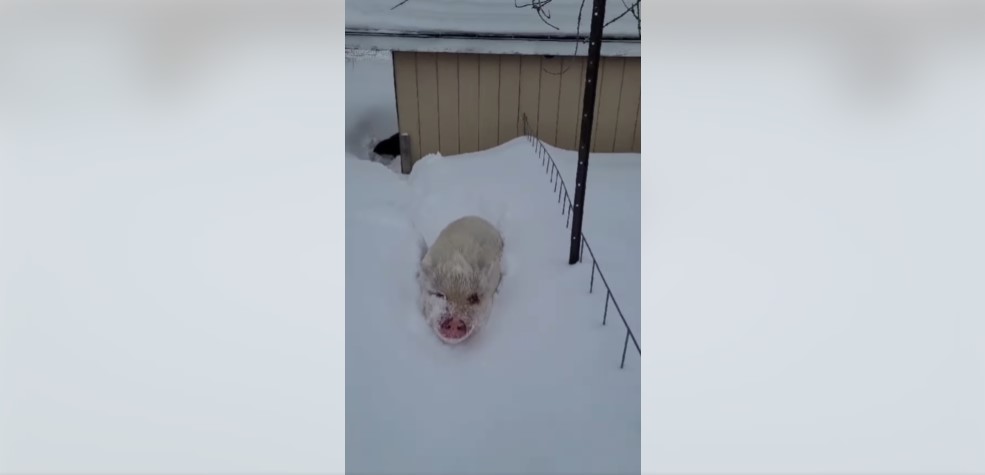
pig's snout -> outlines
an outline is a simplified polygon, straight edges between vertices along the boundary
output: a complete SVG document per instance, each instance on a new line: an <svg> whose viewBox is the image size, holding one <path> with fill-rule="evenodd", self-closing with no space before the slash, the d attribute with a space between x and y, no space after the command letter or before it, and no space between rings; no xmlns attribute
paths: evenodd
<svg viewBox="0 0 985 475"><path fill-rule="evenodd" d="M454 316L450 317L445 317L440 324L440 332L443 337L454 340L464 338L468 332L468 325L463 319Z"/></svg>

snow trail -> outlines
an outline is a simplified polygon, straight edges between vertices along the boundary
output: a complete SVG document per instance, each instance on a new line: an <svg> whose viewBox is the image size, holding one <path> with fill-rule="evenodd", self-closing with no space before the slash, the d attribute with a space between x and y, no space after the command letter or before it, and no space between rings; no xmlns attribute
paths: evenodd
<svg viewBox="0 0 985 475"><path fill-rule="evenodd" d="M587 294L589 263L572 267L567 265L567 233L546 176L538 171L540 161L524 138L520 138L484 152L447 157L425 156L406 181L377 164L350 158L346 169L347 191L346 330L347 352L347 463L353 472L428 473L535 472L621 473L639 471L639 359L629 356L625 370L618 369L623 333L621 324L600 326L604 293ZM465 214L476 214L498 224L506 242L507 270L489 322L463 346L442 345L427 327L416 305L417 227L429 244L447 223Z"/></svg>

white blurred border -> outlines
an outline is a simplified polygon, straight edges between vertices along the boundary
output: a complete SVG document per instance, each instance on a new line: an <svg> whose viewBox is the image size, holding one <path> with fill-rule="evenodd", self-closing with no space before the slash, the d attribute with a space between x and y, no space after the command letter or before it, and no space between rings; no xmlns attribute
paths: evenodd
<svg viewBox="0 0 985 475"><path fill-rule="evenodd" d="M182 46L180 42L196 32L221 31L222 27L256 29L284 27L311 32L312 41L319 41L324 52L316 69L323 72L329 63L329 79L323 84L330 104L344 104L344 3L340 1L268 0L158 0L147 1L90 0L0 0L0 50L21 53L17 45L3 42L16 39L23 18L48 16L53 22L52 34L57 35L58 28L72 24L75 18L129 18L135 32L157 31L162 45ZM317 360L324 363L317 374L306 374L304 378L330 381L331 397L322 401L317 413L310 414L311 420L326 422L320 431L321 458L312 466L297 471L277 471L275 467L257 468L262 472L293 473L345 473L345 316L344 167L344 107L322 110L317 124L305 124L305 131L320 127L324 156L331 170L324 177L324 187L332 197L322 204L323 214L311 218L339 224L331 228L330 239L323 243L325 251L317 256L319 265L324 264L316 278L324 285L315 300L320 302L318 310L333 327L332 331L326 331ZM24 124L18 110L12 107L0 112L0 174L4 174L11 165L5 140L33 126ZM36 101L44 97L19 97L16 90L6 96L0 94L0 106L22 104L23 100ZM186 28L170 36L165 19L185 20ZM58 112L45 120L70 120L78 118L64 116L63 111L71 112L71 107L60 103ZM148 466L138 473L162 473L158 467ZM16 72L0 69L0 74L14 79ZM290 445L292 434L275 435ZM92 473L91 467L78 467L78 473ZM4 470L4 462L0 459L0 473L18 473ZM59 453L50 453L51 460L58 460ZM0 177L0 187L10 177ZM0 254L14 250L0 248ZM7 290L0 288L0 300ZM153 31L154 24L163 27ZM307 385L298 381L299 388ZM33 101L25 109L37 104ZM204 452L210 447L199 447Z"/></svg>
<svg viewBox="0 0 985 475"><path fill-rule="evenodd" d="M922 38L961 38L985 44L985 2L974 0L910 1L838 1L718 0L677 1L655 0L643 2L642 79L642 141L641 242L642 332L650 337L648 351L642 355L641 461L642 473L710 473L703 468L713 465L717 455L715 446L688 447L690 453L703 454L689 465L680 463L680 456L672 466L660 456L667 453L664 442L676 439L674 432L684 428L665 424L666 418L678 409L659 404L668 373L681 372L675 366L675 355L665 348L675 340L679 349L681 336L670 331L676 308L654 297L658 292L649 291L683 273L686 269L665 265L676 251L664 245L661 218L670 203L683 203L692 197L671 196L668 191L678 178L668 164L680 157L667 144L680 145L663 126L674 121L675 110L661 100L676 93L663 88L666 62L660 54L672 50L677 57L687 57L691 47L696 52L688 66L701 67L704 60L725 58L745 41L778 44L791 33L813 30L829 35L832 48L851 45L846 51L861 52L863 61L881 57L880 47L910 40L919 45ZM802 460L797 468L783 471L787 473L838 473L816 468L826 466L824 447L818 447L816 460ZM767 473L767 469L755 470L760 454L751 454L747 466L731 468L720 473ZM871 461L871 465L885 466L879 473L892 473L899 469L898 463L892 460ZM703 78L705 86L728 88L729 77ZM707 286L699 290L711 299L726 289ZM741 439L743 429L722 424L721 430ZM714 384L715 375L700 374L693 377L704 385ZM939 473L913 466L906 473ZM703 136L706 141L715 142L715 131L711 129ZM728 394L711 396L726 401ZM941 459L938 464L946 466L950 461ZM729 273L742 274L740 270L728 269ZM795 440L799 434L791 433L788 438Z"/></svg>

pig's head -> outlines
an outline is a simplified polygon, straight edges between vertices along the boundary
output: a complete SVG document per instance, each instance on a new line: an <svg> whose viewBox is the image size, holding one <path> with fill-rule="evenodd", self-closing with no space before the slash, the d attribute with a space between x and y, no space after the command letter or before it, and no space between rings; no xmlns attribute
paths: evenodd
<svg viewBox="0 0 985 475"><path fill-rule="evenodd" d="M436 265L427 259L423 261L419 277L421 286L423 311L428 324L439 338L446 343L453 344L462 342L474 333L486 320L491 310L492 293L488 284L488 269L472 267L461 255L456 255L448 261Z"/></svg>

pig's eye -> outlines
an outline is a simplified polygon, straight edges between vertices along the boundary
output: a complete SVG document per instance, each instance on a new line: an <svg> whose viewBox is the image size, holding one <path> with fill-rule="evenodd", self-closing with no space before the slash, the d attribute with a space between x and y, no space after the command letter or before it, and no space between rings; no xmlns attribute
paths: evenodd
<svg viewBox="0 0 985 475"><path fill-rule="evenodd" d="M445 296L443 293L437 292L430 292L430 295L440 298L445 298Z"/></svg>
<svg viewBox="0 0 985 475"><path fill-rule="evenodd" d="M471 294L468 298L468 303L472 305L474 305L478 304L480 300L478 295L476 294Z"/></svg>

